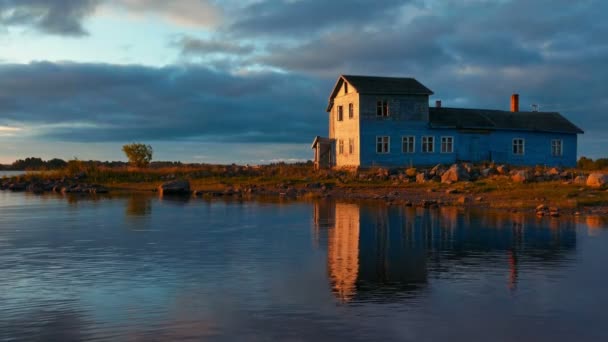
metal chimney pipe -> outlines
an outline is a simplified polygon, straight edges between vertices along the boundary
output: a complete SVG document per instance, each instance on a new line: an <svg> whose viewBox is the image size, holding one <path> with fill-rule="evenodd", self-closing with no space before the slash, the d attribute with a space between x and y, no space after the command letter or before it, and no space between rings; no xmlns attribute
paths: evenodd
<svg viewBox="0 0 608 342"><path fill-rule="evenodd" d="M519 112L519 94L513 94L511 97L511 112Z"/></svg>

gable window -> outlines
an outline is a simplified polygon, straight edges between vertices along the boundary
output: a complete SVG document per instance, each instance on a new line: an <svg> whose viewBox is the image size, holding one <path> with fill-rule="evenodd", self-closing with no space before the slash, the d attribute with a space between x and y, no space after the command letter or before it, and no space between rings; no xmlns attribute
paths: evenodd
<svg viewBox="0 0 608 342"><path fill-rule="evenodd" d="M433 153L434 151L434 137L432 136L423 136L422 139L422 152L425 153Z"/></svg>
<svg viewBox="0 0 608 342"><path fill-rule="evenodd" d="M415 137L413 136L403 136L402 139L402 153L414 153L415 151Z"/></svg>
<svg viewBox="0 0 608 342"><path fill-rule="evenodd" d="M386 154L390 152L390 147L389 149L390 143L390 137L388 136L378 136L377 139L377 144L376 149L377 153L382 154Z"/></svg>
<svg viewBox="0 0 608 342"><path fill-rule="evenodd" d="M559 139L555 139L551 141L551 152L552 156L558 157L563 156L563 140Z"/></svg>
<svg viewBox="0 0 608 342"><path fill-rule="evenodd" d="M341 106L337 106L337 121L343 121L343 106L339 105Z"/></svg>
<svg viewBox="0 0 608 342"><path fill-rule="evenodd" d="M354 108L353 103L349 103L348 112L349 119L352 119L354 116Z"/></svg>
<svg viewBox="0 0 608 342"><path fill-rule="evenodd" d="M389 108L388 101L386 100L381 100L377 101L377 117L388 117L389 115Z"/></svg>
<svg viewBox="0 0 608 342"><path fill-rule="evenodd" d="M354 152L354 139L349 139L349 154L353 154Z"/></svg>
<svg viewBox="0 0 608 342"><path fill-rule="evenodd" d="M453 153L453 137L449 136L443 136L445 137L441 137L441 153Z"/></svg>
<svg viewBox="0 0 608 342"><path fill-rule="evenodd" d="M338 153L341 155L344 154L344 142L341 138L339 141L338 147L339 145L338 149Z"/></svg>
<svg viewBox="0 0 608 342"><path fill-rule="evenodd" d="M344 93L347 94L349 89L348 87L348 83L345 82L344 85Z"/></svg>
<svg viewBox="0 0 608 342"><path fill-rule="evenodd" d="M525 140L522 138L514 138L512 142L512 150L514 155L524 155L525 153Z"/></svg>

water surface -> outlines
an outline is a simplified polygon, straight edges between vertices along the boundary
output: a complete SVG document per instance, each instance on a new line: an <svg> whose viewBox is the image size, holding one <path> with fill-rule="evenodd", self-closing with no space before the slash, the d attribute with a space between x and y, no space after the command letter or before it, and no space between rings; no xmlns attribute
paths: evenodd
<svg viewBox="0 0 608 342"><path fill-rule="evenodd" d="M46 196L0 192L0 340L136 340L155 341L178 340L286 340L463 341L480 340L589 341L608 340L604 311L608 303L606 264L608 260L608 225L603 217L547 219L502 212L465 211L453 208L429 210L391 206L371 202L353 203L328 201L308 202L257 202L185 200L162 200L147 196L103 198Z"/></svg>

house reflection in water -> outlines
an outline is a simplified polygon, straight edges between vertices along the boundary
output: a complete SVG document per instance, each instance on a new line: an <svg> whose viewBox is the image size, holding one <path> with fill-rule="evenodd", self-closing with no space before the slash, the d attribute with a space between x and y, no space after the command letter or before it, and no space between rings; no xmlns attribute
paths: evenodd
<svg viewBox="0 0 608 342"><path fill-rule="evenodd" d="M535 217L520 214L467 211L456 208L443 208L436 210L390 206L382 204L343 203L331 201L321 201L314 204L314 243L321 248L327 248L327 269L333 293L342 302L369 300L378 301L389 300L395 296L407 297L416 296L427 287L430 278L480 274L489 270L504 272L507 288L516 289L519 275L530 263L535 267L556 267L567 262L567 254L575 250L576 244L575 222L568 220L539 220Z"/></svg>

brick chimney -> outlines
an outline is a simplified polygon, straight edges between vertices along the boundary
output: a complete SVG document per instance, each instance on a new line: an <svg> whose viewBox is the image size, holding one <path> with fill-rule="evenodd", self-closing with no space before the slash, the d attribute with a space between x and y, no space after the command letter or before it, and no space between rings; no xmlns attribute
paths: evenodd
<svg viewBox="0 0 608 342"><path fill-rule="evenodd" d="M519 94L513 94L511 97L511 112L518 112L519 110Z"/></svg>
<svg viewBox="0 0 608 342"><path fill-rule="evenodd" d="M436 106L436 108L440 108L442 107L442 103L441 100L436 100L435 104Z"/></svg>

